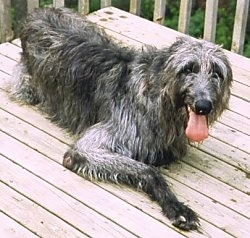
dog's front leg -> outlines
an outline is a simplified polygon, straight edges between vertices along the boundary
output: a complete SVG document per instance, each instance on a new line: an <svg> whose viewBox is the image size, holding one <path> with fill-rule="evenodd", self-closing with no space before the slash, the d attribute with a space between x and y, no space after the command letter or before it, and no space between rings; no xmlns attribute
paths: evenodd
<svg viewBox="0 0 250 238"><path fill-rule="evenodd" d="M64 155L63 165L67 168L89 180L96 180L107 181L129 185L141 190L148 194L151 199L157 202L162 208L164 214L172 221L173 225L185 230L196 229L199 225L199 221L196 214L189 208L185 205L179 202L169 187L165 179L155 167L134 160L126 156L112 151L105 146L106 139L110 139L104 131L94 129L90 130L77 141Z"/></svg>

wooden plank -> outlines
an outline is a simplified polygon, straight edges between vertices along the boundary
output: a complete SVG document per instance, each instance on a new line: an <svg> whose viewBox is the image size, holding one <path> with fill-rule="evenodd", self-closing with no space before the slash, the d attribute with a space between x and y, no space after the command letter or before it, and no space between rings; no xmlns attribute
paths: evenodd
<svg viewBox="0 0 250 238"><path fill-rule="evenodd" d="M205 141L204 139L203 143L198 147L207 153L229 164L234 166L237 170L237 168L245 172L247 176L247 172L249 174L250 166L249 154L245 152L232 147L232 146L221 141L219 141L215 138L210 136Z"/></svg>
<svg viewBox="0 0 250 238"><path fill-rule="evenodd" d="M63 237L71 238L84 237L88 237L77 230L66 222L62 220L56 216L50 213L43 208L32 201L23 196L4 184L0 182L0 188L1 194L0 198L1 206L1 210L17 221L24 227L30 230L34 233L32 237L36 235L40 237L51 237L51 236L60 238ZM8 160L0 155L1 162ZM3 167L0 164L1 173L4 173ZM29 176L27 172L24 176ZM19 233L19 237L27 237L25 236L21 236ZM0 232L1 236L4 237L2 233ZM5 237L10 237L9 235ZM12 163L5 163L8 164Z"/></svg>
<svg viewBox="0 0 250 238"><path fill-rule="evenodd" d="M57 162L61 164L64 153L68 150L69 146L68 145L61 142L55 138L50 136L44 132L40 132L39 129L35 128L32 126L22 121L17 119L12 115L0 109L1 121L0 119L1 130L5 132L8 134L12 135L19 140L22 141L27 144L30 144L31 147L49 157L56 158ZM3 127L8 126L5 128ZM57 156L60 155L60 157Z"/></svg>
<svg viewBox="0 0 250 238"><path fill-rule="evenodd" d="M229 102L229 109L247 118L250 118L250 104L248 102L237 97L231 96Z"/></svg>
<svg viewBox="0 0 250 238"><path fill-rule="evenodd" d="M39 158L29 151L29 157L27 156L27 162L28 162L30 157L36 158L35 162L33 161L28 163L26 163L26 159L25 161L26 156L24 156L24 158L20 155L21 151L24 151L24 149L19 150L18 148L19 146L15 144L16 145L12 145L12 143L8 140L7 142L5 138L5 142L7 145L15 147L15 151L5 150L1 153L9 153L5 155L11 158L16 157L13 155L17 153L19 154L19 158L22 163L22 164L26 164L26 168L28 165L28 169L34 172L38 169L34 168L39 168L39 164L44 164L42 165L46 168L50 167L49 168L54 171L52 175L51 175L55 181L62 180L57 177L55 168L52 168L52 165L45 165L47 164L44 160L43 162L39 160ZM114 209L116 210L120 208L114 208L115 204L114 199L112 199L113 210ZM64 184L63 180L62 184L57 186L61 187L62 186L63 188L68 187ZM34 138L30 138L30 142L28 142L26 139L25 143L29 143L30 144L33 140L34 142ZM45 178L44 175L43 175L39 173L39 176ZM96 194L95 193L91 187L92 193L92 194ZM7 120L10 122L7 124L12 124L12 121ZM47 169L45 169L45 173L48 173ZM50 180L49 183L54 183L54 182ZM87 190L86 186L85 189L83 186L85 192ZM71 192L68 191L66 192L72 194L72 190ZM74 191L77 191L77 189L73 188ZM48 148L44 148L44 150L48 150ZM111 200L111 197L106 199ZM20 128L24 126L19 125ZM18 134L18 132L16 129L16 134ZM47 175L46 180L49 179ZM70 180L69 184L70 182L72 187L72 183ZM69 179L66 177L67 182ZM101 196L106 197L104 194ZM85 193L84 197L85 196L86 198L86 192ZM102 195L96 195L98 197ZM93 201L93 197L88 199L92 199ZM107 212L103 213L107 215ZM31 136L30 132L28 135ZM84 194L80 195L78 196L83 196L83 195ZM79 185L75 184L77 188L77 186ZM55 144L52 141L53 145ZM57 155L57 159L59 155ZM16 163L19 161L15 161ZM109 206L108 204L105 206ZM97 208L95 204L96 210ZM168 223L169 225L169 221L167 221ZM40 167L39 172L41 169ZM41 137L43 137L42 134ZM45 151L41 152L44 153L44 152ZM36 163L38 164L34 164L34 163ZM65 176L66 175L62 176L65 177ZM124 214L124 213L125 212L121 213ZM1 136L0 139L1 141ZM4 143L3 146L5 145ZM205 215L204 218L206 217Z"/></svg>
<svg viewBox="0 0 250 238"><path fill-rule="evenodd" d="M181 0L179 12L178 30L179 31L183 33L188 34L189 30L189 26L191 13L192 7L192 0Z"/></svg>
<svg viewBox="0 0 250 238"><path fill-rule="evenodd" d="M1 90L0 91L0 99L1 97L0 108L1 108L8 112L16 117L17 117L24 121L26 120L29 124L31 124L35 127L46 133L55 137L59 141L67 145L72 144L74 140L74 136L71 136L62 129L58 127L47 119L46 120L47 115L44 114L39 111L37 107L17 103L17 102L10 101L10 95L9 95ZM29 115L29 117L26 116Z"/></svg>
<svg viewBox="0 0 250 238"><path fill-rule="evenodd" d="M241 83L249 88L250 86L250 77L247 76L250 74L250 71L248 71L248 67L250 67L250 61L248 62L246 62L244 66L245 66L245 69L243 69L237 66L233 65L230 67L232 67L234 80L235 80Z"/></svg>
<svg viewBox="0 0 250 238"><path fill-rule="evenodd" d="M232 232L234 234L233 237L241 237L241 234L247 234L248 231L238 231L237 226L241 226L237 219L241 219L241 215L240 215L225 207L220 204L220 202L213 199L205 196L189 187L183 185L188 178L186 177L179 182L171 178L173 176L168 176L173 173L163 169L162 172L167 174L166 178L177 195L180 200L181 201L190 205L199 215L201 219L201 227L200 234L194 232L190 232L186 235L189 237L231 237ZM150 210L150 214L155 214L154 210L159 211L152 204L148 204L146 200L139 196L141 194L135 194L134 191L128 188L118 186L116 187L109 184L101 184L101 186L112 192L112 193L121 198L129 203L133 203L138 207L143 210ZM177 172L177 168L171 168L174 174L180 173L181 167ZM243 217L243 221L245 225L249 225L249 220ZM164 223L166 221L160 217ZM203 186L204 190L207 187ZM221 191L220 194L224 194ZM141 202L143 199L143 203Z"/></svg>
<svg viewBox="0 0 250 238"><path fill-rule="evenodd" d="M19 47L21 47L21 42L19 38L12 40L11 43Z"/></svg>
<svg viewBox="0 0 250 238"><path fill-rule="evenodd" d="M156 230L163 234L174 235L178 237L184 237L176 234L173 230L133 207L97 186L92 183L85 180L42 155L10 137L0 132L0 141L3 141L1 153L5 156L12 159L16 164L25 165L26 169L39 177L33 176L24 176L23 172L15 166L11 166L12 169L3 174L3 178L9 186L14 186L16 190L20 191L38 204L43 205L47 209L68 222L81 231L91 236L98 237L98 233L102 237L111 236L122 237L133 237L133 234L137 234L142 237L153 237ZM43 182L37 177L45 179L49 184ZM56 206L49 201L58 201ZM145 227L140 226L142 220L144 223ZM4 161L1 166L7 166ZM107 219L98 214L104 214ZM14 174L20 175L15 179ZM16 151L8 149L14 147ZM10 178L12 178L12 184L9 183ZM29 185L28 189L26 185L30 180ZM59 160L58 154L55 160ZM99 213L89 209L90 207ZM52 183L55 187L48 185ZM31 161L30 158L36 158ZM118 222L121 227L117 226ZM21 179L17 179L21 175ZM56 186L60 191L55 188Z"/></svg>
<svg viewBox="0 0 250 238"><path fill-rule="evenodd" d="M225 188L225 193L223 193L223 197L227 197L224 199L229 199L226 195L227 191L232 191L232 196L235 196L235 198L240 197L240 199L243 199L243 205L246 201L250 203L249 197L244 194L248 194L250 190L250 186L249 182L247 178L247 171L249 171L250 167L245 168L245 171L240 169L238 165L234 167L229 163L222 161L220 157L216 158L213 154L213 150L206 153L196 148L190 148L188 154L184 157L182 161L199 170L195 175L203 176L203 174L199 172L201 171L221 181L216 184L217 188L224 186L223 192ZM204 175L205 183L216 183L218 182L213 180L205 176ZM234 157L237 157L238 151L234 151ZM236 210L244 210L240 203L239 205L242 208ZM230 204L230 200L229 202L222 203L227 205ZM188 168L184 171L187 171L192 168ZM231 185L230 189L227 185ZM236 194L240 191L241 191L237 196ZM225 183L223 186L221 182ZM235 208L236 204L233 204ZM232 190L231 188L236 188ZM250 215L249 210L248 215L249 217L249 213ZM211 197L215 198L214 196Z"/></svg>
<svg viewBox="0 0 250 238"><path fill-rule="evenodd" d="M249 5L249 0L237 0L236 10L233 33L231 50L234 52L241 54L243 53L244 44L245 38L247 21L248 17Z"/></svg>
<svg viewBox="0 0 250 238"><path fill-rule="evenodd" d="M137 193L130 188L124 186L118 185L115 186L107 183L98 184L100 186L109 191L113 194L127 202L134 205L134 206L147 213L164 223L167 224L170 222L162 214L158 214L162 211L158 206L147 199L141 193ZM232 238L232 236L226 233L211 222L207 221L206 211L203 211L203 213L199 213L200 217L199 215L201 225L201 229L197 232L191 231L193 232L183 233L189 238L203 238L207 237ZM171 186L180 200L180 201L184 202L189 203L182 191L183 191L182 186L184 185L168 177L166 178ZM192 208L197 212L196 205L196 199L199 199L200 204L206 203L206 199L204 202L201 195L193 191L191 195L196 194L192 198ZM186 186L185 191L189 192ZM191 197L190 194L186 196Z"/></svg>
<svg viewBox="0 0 250 238"><path fill-rule="evenodd" d="M13 238L18 238L22 237L29 238L38 238L38 236L34 234L15 221L2 212L0 212L0 222L1 226L0 227L0 231L1 237L8 238L8 237ZM2 194L3 193L1 189L1 196ZM2 206L0 209L2 210Z"/></svg>
<svg viewBox="0 0 250 238"><path fill-rule="evenodd" d="M166 0L157 0L156 2L155 0L154 9L154 13L153 20L154 22L162 25L164 22L165 16L166 4ZM146 27L145 29L147 29Z"/></svg>
<svg viewBox="0 0 250 238"><path fill-rule="evenodd" d="M184 176L182 180L178 183L173 181L170 177L174 178L179 175L177 174L179 171L177 170L172 173L168 173L167 180L172 183L174 191L178 191L178 197L182 201L189 204L193 209L195 206L195 211L202 217L203 217L212 224L219 228L226 233L238 238L243 237L248 237L249 233L249 227L250 223L249 219L244 217L237 213L221 205L219 201L217 201L212 198L204 196L200 193L197 193L189 187L183 186L181 185L189 179L189 177ZM214 234L209 232L208 234L204 233L205 237L218 237L213 235ZM221 196L223 196L223 192L220 192ZM205 185L201 185L205 189Z"/></svg>
<svg viewBox="0 0 250 238"><path fill-rule="evenodd" d="M11 76L5 73L0 70L0 88L5 89L7 88L7 86L11 79Z"/></svg>
<svg viewBox="0 0 250 238"><path fill-rule="evenodd" d="M236 68L238 68L244 71L245 72L246 72L250 73L250 68L246 66L249 66L250 64L250 59L241 55L235 53L230 51L225 50L230 60L232 65ZM249 81L250 83L250 78Z"/></svg>
<svg viewBox="0 0 250 238"><path fill-rule="evenodd" d="M207 0L206 3L205 17L204 30L204 34L203 38L206 40L213 42L215 42L215 38L217 22L218 1L219 0Z"/></svg>
<svg viewBox="0 0 250 238"><path fill-rule="evenodd" d="M223 141L231 146L232 146L249 154L250 154L250 143L249 136L245 134L238 131L234 130L226 125L222 124L218 122L215 122L212 128L210 128L210 135L211 135L216 138L217 138L222 141Z"/></svg>
<svg viewBox="0 0 250 238"><path fill-rule="evenodd" d="M136 15L140 15L141 7L141 0L130 0L130 5L129 12Z"/></svg>
<svg viewBox="0 0 250 238"><path fill-rule="evenodd" d="M249 219L250 217L250 210L246 211L246 207L250 207L250 198L248 194L242 192L231 186L226 184L223 182L216 179L212 176L209 176L204 172L197 170L192 167L194 163L192 163L192 166L188 165L185 163L178 162L173 164L169 167L169 171L164 171L162 172L180 182L185 181L185 185L195 190L209 198L213 198L213 200L217 201L230 209L231 209ZM197 156L196 161L200 158L197 153L190 153L186 159L187 160L191 160ZM220 178L223 179L223 176L227 176L223 174L221 172ZM248 182L245 176L242 181ZM229 173L228 176L232 176L233 176L233 173ZM206 166L203 166L204 171ZM250 191L248 185L248 192Z"/></svg>
<svg viewBox="0 0 250 238"><path fill-rule="evenodd" d="M229 110L225 110L222 115L220 119L219 118L219 122L223 123L223 124L227 125L233 129L237 130L247 135L250 135L250 122L249 118L242 116L234 112Z"/></svg>
<svg viewBox="0 0 250 238"><path fill-rule="evenodd" d="M8 125L12 125L11 128L14 124L14 128L15 127L19 126L17 127L22 128L26 130L27 130L24 126L22 123L22 125L19 123L17 124L13 122L14 121L9 119L8 122L8 124L3 124L2 127L6 129L7 126L8 128ZM31 135L31 130L28 130L29 132L28 136L26 134L25 143L28 144L34 143L34 141L36 140L32 135L32 138L29 139L29 141L27 141L28 137L30 137ZM44 149L45 150L49 150L45 146L43 150L42 147L35 147L35 149L39 151L43 151L42 153L44 153ZM16 131L16 135L14 136L18 136L19 139L18 133L20 132L18 130L14 130ZM40 135L39 138L46 137L46 135ZM223 192L224 190L220 187L219 191ZM182 173L185 173L185 171L183 171L183 166L181 169ZM8 134L12 134L12 132L8 130ZM55 146L57 146L54 142L50 142ZM55 158L58 158L58 155L53 155L57 157ZM1 116L2 118L6 118L2 115ZM24 135L20 137L21 139ZM205 176L204 179L206 179ZM183 178L179 179L182 180L182 179ZM191 175L186 175L189 176ZM16 146L15 147L16 149ZM53 148L54 150L54 147Z"/></svg>
<svg viewBox="0 0 250 238"><path fill-rule="evenodd" d="M241 99L246 100L244 101L250 102L250 92L249 94L250 87L240 83L236 81L233 81L232 89L231 91L232 95L234 95Z"/></svg>
<svg viewBox="0 0 250 238"><path fill-rule="evenodd" d="M3 44L0 44L0 54L12 59L16 61L19 61L21 57L21 55L22 49L19 47L15 45L8 42L7 42Z"/></svg>
<svg viewBox="0 0 250 238"><path fill-rule="evenodd" d="M5 136L5 141L11 143L8 145L5 144L3 153L9 156L16 163L13 163L7 160L1 160L1 178L6 184L25 196L30 198L34 202L48 210L56 216L67 222L67 223L83 233L93 237L134 237L131 233L125 230L110 220L104 217L82 203L88 195L92 197L95 196L94 190L89 190L82 182L80 188L74 187L74 180L71 179L71 174L74 175L57 164L44 157L43 162L45 162L45 166L36 162L37 160L41 162L39 154L30 153L28 147L25 149L22 144L10 138ZM56 188L50 184L43 181L38 177L34 175L39 171L43 171L43 178L47 179L47 177L53 177L64 182L59 184L61 184L60 189ZM72 194L68 195L64 192L60 190L61 189L68 186L71 186L72 190L78 190L82 187L84 196L80 197L77 199L73 198ZM16 164L25 165L27 162L31 164L35 162L38 169L31 170L32 172L27 175L27 171ZM8 154L7 149L14 145L18 146L14 148L21 154L9 153ZM102 195L98 199L100 204L102 204ZM68 179L72 183L70 184L64 180ZM58 185L54 178L53 184ZM31 160L31 155L33 155L35 159ZM4 136L0 131L0 137ZM11 170L7 170L4 168L11 168ZM20 146L23 147L20 151ZM75 175L74 177L80 177ZM81 181L85 181L82 178Z"/></svg>
<svg viewBox="0 0 250 238"><path fill-rule="evenodd" d="M13 71L15 68L17 64L17 62L0 54L0 70L10 75L12 75Z"/></svg>

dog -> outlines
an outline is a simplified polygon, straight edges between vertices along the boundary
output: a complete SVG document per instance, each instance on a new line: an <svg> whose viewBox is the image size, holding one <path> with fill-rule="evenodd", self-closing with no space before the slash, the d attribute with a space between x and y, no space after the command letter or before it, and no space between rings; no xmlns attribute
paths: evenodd
<svg viewBox="0 0 250 238"><path fill-rule="evenodd" d="M52 120L78 137L76 141L65 154L62 163L67 168L89 180L107 181L129 185L143 191L161 206L163 214L169 218L173 225L184 230L195 230L200 226L198 215L190 208L178 200L157 168L168 164L184 156L187 152L189 141L203 141L208 135L208 128L221 114L228 105L232 80L232 72L229 61L219 46L203 40L194 40L189 37L180 37L169 47L158 49L151 46L146 46L138 50L115 43L103 30L83 16L71 10L63 8L57 9L51 9L34 10L21 25L21 43L23 51L21 61L21 73L12 90L13 95L18 99L30 104L35 105L48 114Z"/></svg>

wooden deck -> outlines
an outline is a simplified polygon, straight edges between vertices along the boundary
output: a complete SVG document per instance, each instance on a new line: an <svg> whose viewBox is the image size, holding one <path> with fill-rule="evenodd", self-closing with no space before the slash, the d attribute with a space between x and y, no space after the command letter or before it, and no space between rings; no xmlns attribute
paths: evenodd
<svg viewBox="0 0 250 238"><path fill-rule="evenodd" d="M151 201L143 194L125 186L101 183L91 183L65 169L62 165L62 157L72 140L67 134L47 120L35 107L19 105L9 99L7 84L11 79L21 51L19 39L12 42L0 45L0 198L0 237L8 238L19 237L115 237L191 237L196 238L201 237L230 238L228 237L247 238L250 234L250 102L250 60L234 53L227 52L232 64L234 79L230 108L211 129L210 136L198 149L190 148L190 153L181 161L172 165L168 170L161 170L166 175L179 199L191 206L200 215L201 227L199 232L183 232L173 227L168 220L161 214L161 210L157 204ZM105 28L107 32L123 43L139 47L144 43L154 45L158 47L171 44L180 33L137 17L128 13L110 7L91 14L87 17Z"/></svg>

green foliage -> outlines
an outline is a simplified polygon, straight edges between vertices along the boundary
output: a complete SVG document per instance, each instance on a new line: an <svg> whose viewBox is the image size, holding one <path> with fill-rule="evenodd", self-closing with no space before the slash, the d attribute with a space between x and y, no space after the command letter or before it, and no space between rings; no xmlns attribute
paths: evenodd
<svg viewBox="0 0 250 238"><path fill-rule="evenodd" d="M223 48L230 50L231 46L232 38L233 27L235 14L236 4L236 0L230 1L223 7L218 7L218 14L216 30L216 43L223 46ZM197 38L202 38L204 29L205 9L203 8L194 8L192 11L190 22L189 30L189 34ZM177 30L178 26L179 9L180 5L180 0L174 1L168 1L166 12L166 19L164 23L167 27ZM250 35L246 34L245 46L243 55L250 58Z"/></svg>
<svg viewBox="0 0 250 238"><path fill-rule="evenodd" d="M224 48L229 49L231 48L232 36L234 20L234 14L236 6L236 1L230 1L229 4L228 3L226 7L220 7L218 10L217 26L216 31L216 43L219 44L223 45Z"/></svg>
<svg viewBox="0 0 250 238"><path fill-rule="evenodd" d="M153 19L153 13L154 5L154 1L150 0L144 0L146 1L142 1L141 7L141 11L140 16L144 18L152 21Z"/></svg>
<svg viewBox="0 0 250 238"><path fill-rule="evenodd" d="M216 31L216 43L222 45L226 50L231 48L232 35L233 29L234 17L236 5L236 0L232 0L225 4L224 3L224 7L219 7L218 12L217 24ZM189 34L197 38L202 38L204 29L205 8L195 7L192 10L189 28ZM177 30L178 26L179 9L180 5L180 0L174 1L167 1L166 14L164 25L170 28ZM151 20L153 19L154 0L143 0L141 7L141 17ZM129 7L129 0L112 0L112 5L121 9L128 11ZM246 34L244 53L245 56L250 57L250 35ZM90 0L90 12L97 11L100 7L100 0ZM69 7L77 8L77 0L66 0L66 5ZM40 6L46 6L52 4L52 0L40 0Z"/></svg>
<svg viewBox="0 0 250 238"><path fill-rule="evenodd" d="M196 11L195 10L191 16L189 30L189 34L197 38L202 38L203 36L204 28L204 24L205 14L203 9L199 8Z"/></svg>
<svg viewBox="0 0 250 238"><path fill-rule="evenodd" d="M44 7L49 6L53 4L53 0L40 0L39 2L39 6L42 7Z"/></svg>

